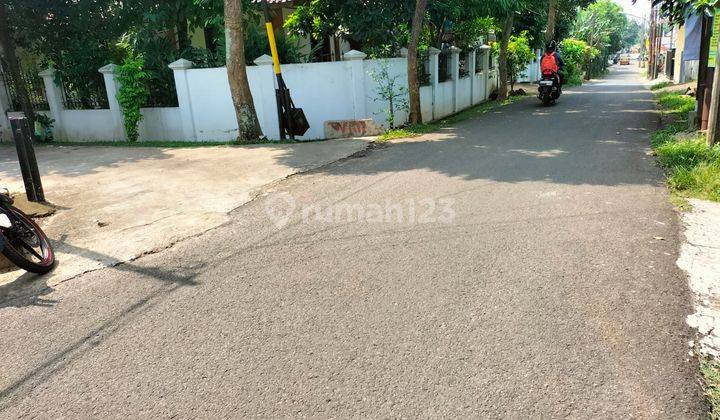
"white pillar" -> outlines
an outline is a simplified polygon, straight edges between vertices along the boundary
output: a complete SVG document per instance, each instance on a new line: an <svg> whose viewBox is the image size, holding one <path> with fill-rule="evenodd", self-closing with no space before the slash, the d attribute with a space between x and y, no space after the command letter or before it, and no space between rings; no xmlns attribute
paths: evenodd
<svg viewBox="0 0 720 420"><path fill-rule="evenodd" d="M117 66L114 64L109 64L102 67L97 71L103 75L109 107L112 114L113 125L109 134L112 140L117 141L125 141L126 137L124 129L122 110L117 100L117 96L120 86L116 78L116 70Z"/></svg>
<svg viewBox="0 0 720 420"><path fill-rule="evenodd" d="M439 81L439 55L441 51L431 46L428 50L429 58L429 62L430 82L432 89L432 120L435 120L437 114L436 110L437 98L436 98Z"/></svg>
<svg viewBox="0 0 720 420"><path fill-rule="evenodd" d="M475 104L475 93L478 87L476 85L476 54L477 54L476 50L472 50L467 54L468 65L468 69L470 77L470 104L471 106Z"/></svg>
<svg viewBox="0 0 720 420"><path fill-rule="evenodd" d="M408 56L408 49L404 47L400 49L400 56L404 58L407 58Z"/></svg>
<svg viewBox="0 0 720 420"><path fill-rule="evenodd" d="M368 118L366 109L365 86L365 77L363 61L367 56L366 54L356 50L351 50L343 55L343 59L347 62L348 73L351 77L350 84L352 91L353 100L354 118L358 120Z"/></svg>
<svg viewBox="0 0 720 420"><path fill-rule="evenodd" d="M46 96L50 110L51 117L55 120L53 127L53 135L56 140L73 140L66 137L63 125L63 113L64 109L62 89L55 82L55 76L56 72L53 68L49 68L39 73L39 74L43 79L45 88Z"/></svg>
<svg viewBox="0 0 720 420"><path fill-rule="evenodd" d="M178 105L181 113L182 127L184 140L197 141L192 103L187 77L187 71L195 65L190 61L182 58L168 65L169 68L173 70L174 77L178 100Z"/></svg>
<svg viewBox="0 0 720 420"><path fill-rule="evenodd" d="M483 100L487 100L490 92L489 85L489 75L490 71L489 68L490 64L489 60L490 52L490 46L483 44L478 49L482 55L482 62L484 83L484 87Z"/></svg>
<svg viewBox="0 0 720 420"><path fill-rule="evenodd" d="M253 60L262 75L261 81L258 87L261 93L255 101L256 112L264 135L269 139L276 140L280 140L280 133L275 86L275 75L273 67L273 60L271 56L265 54ZM249 66L246 71L253 71Z"/></svg>
<svg viewBox="0 0 720 420"><path fill-rule="evenodd" d="M449 49L451 54L450 61L450 69L451 75L453 82L453 112L458 112L459 80L460 61L459 57L460 55L461 49L455 46L451 46Z"/></svg>

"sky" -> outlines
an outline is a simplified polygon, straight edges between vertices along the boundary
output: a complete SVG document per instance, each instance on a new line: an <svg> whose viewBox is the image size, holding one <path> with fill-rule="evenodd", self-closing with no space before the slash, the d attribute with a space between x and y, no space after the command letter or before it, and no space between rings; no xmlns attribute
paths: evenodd
<svg viewBox="0 0 720 420"><path fill-rule="evenodd" d="M623 7L625 12L629 18L633 18L632 15L646 17L644 18L649 18L651 6L651 0L637 0L635 5L632 2L632 0L611 0L615 3ZM643 20L641 19L635 18L637 20Z"/></svg>

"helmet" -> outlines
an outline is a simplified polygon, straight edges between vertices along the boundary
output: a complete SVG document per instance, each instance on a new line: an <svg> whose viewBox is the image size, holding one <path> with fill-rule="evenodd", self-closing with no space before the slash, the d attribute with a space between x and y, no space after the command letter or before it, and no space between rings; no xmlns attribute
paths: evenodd
<svg viewBox="0 0 720 420"><path fill-rule="evenodd" d="M556 43L553 39L546 44L546 51L548 52L552 52L556 51Z"/></svg>

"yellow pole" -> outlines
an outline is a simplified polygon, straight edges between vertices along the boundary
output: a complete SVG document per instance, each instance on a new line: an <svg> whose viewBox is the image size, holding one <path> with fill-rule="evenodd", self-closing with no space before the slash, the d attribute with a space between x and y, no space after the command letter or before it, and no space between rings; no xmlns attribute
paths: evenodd
<svg viewBox="0 0 720 420"><path fill-rule="evenodd" d="M276 42L273 28L272 23L268 21L265 25L266 25L266 29L268 37L271 53L273 61L274 69L275 74L281 74L281 70L280 65Z"/></svg>

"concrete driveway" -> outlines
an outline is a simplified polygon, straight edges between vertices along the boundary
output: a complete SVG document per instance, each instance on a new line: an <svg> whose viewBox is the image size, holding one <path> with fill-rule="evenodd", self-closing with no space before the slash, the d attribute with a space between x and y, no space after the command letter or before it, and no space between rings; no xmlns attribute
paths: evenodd
<svg viewBox="0 0 720 420"><path fill-rule="evenodd" d="M632 69L615 71L604 81L567 91L555 107L541 108L533 97L438 133L376 149L363 158L345 160L288 180L233 212L227 224L133 261L83 275L31 297L0 304L0 408L3 416L78 417L550 417L609 418L627 417L696 418L704 409L694 361L687 356L692 333L683 321L691 309L686 277L676 268L681 228L653 158L647 154L648 134L657 124L650 94Z"/></svg>
<svg viewBox="0 0 720 420"><path fill-rule="evenodd" d="M369 140L356 139L296 144L260 145L237 147L182 148L66 147L39 147L36 152L48 201L60 208L56 214L40 222L54 243L59 263L56 271L36 282L36 276L17 271L0 274L0 299L27 294L28 290L40 284L52 286L83 273L131 260L143 254L167 247L178 241L204 232L229 221L228 212L251 200L261 189L288 176L327 164L365 149ZM0 185L14 192L24 192L15 148L3 145L0 149Z"/></svg>

